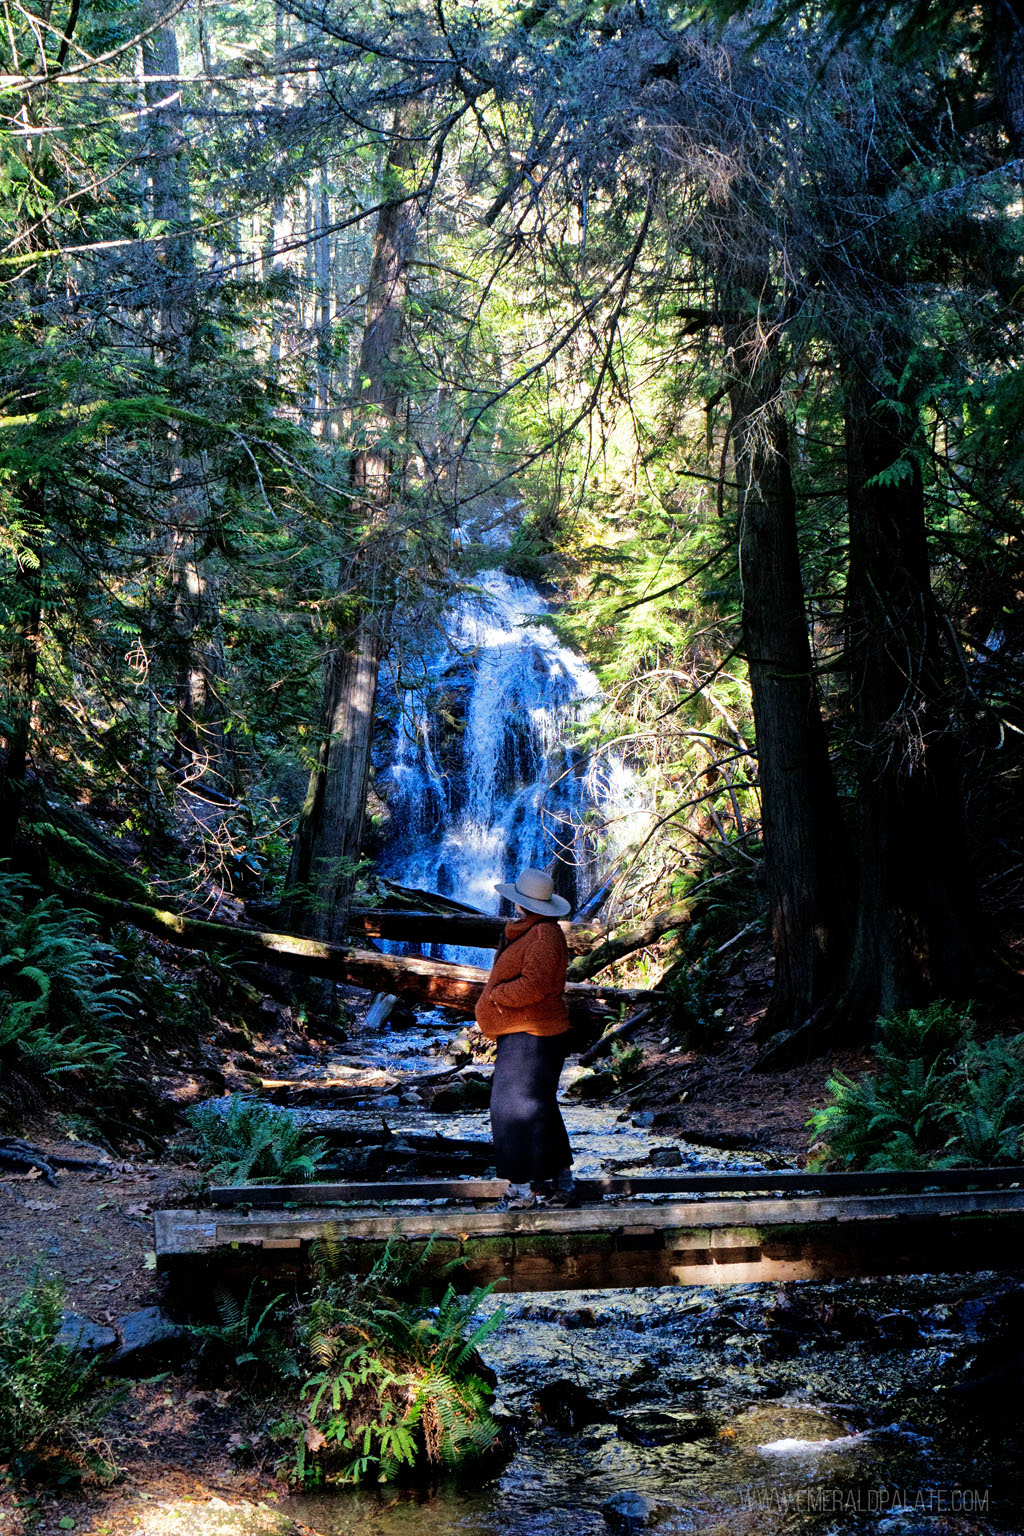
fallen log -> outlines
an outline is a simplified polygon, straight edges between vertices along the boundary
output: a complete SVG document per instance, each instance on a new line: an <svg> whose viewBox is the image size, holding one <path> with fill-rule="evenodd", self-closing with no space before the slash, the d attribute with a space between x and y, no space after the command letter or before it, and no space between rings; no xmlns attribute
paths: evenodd
<svg viewBox="0 0 1024 1536"><path fill-rule="evenodd" d="M653 914L637 927L610 936L586 954L571 962L569 969L570 980L581 982L593 976L615 961L653 943L671 929L683 926L691 920L691 907L687 904L681 903Z"/></svg>
<svg viewBox="0 0 1024 1536"><path fill-rule="evenodd" d="M348 933L352 935L413 943L439 944L486 948L495 948L509 919L495 915L385 909L354 909L349 914ZM562 922L560 926L566 938L570 953L584 954L602 939L603 931L594 925Z"/></svg>
<svg viewBox="0 0 1024 1536"><path fill-rule="evenodd" d="M148 904L118 900L92 892L68 893L74 901L111 921L123 922L157 935L168 942L193 951L223 953L236 960L279 966L302 974L322 976L374 991L388 991L426 1005L448 1009L463 1016L471 1015L488 973L482 968L435 961L415 956L390 956L289 933L275 932L191 917ZM636 1006L654 995L637 989L614 989L583 984L567 985L570 1013L582 1021L593 1020L601 1011L621 1005Z"/></svg>

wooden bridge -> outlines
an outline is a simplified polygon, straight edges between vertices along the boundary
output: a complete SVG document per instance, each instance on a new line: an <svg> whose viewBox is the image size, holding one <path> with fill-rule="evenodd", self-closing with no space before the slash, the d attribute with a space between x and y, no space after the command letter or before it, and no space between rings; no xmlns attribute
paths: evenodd
<svg viewBox="0 0 1024 1536"><path fill-rule="evenodd" d="M304 1266L311 1243L326 1239L339 1246L344 1263L359 1272L368 1268L391 1243L439 1268L461 1261L450 1277L459 1285L491 1283L501 1292L678 1285L725 1285L751 1282L1024 1268L1024 1167L907 1173L677 1173L660 1177L580 1181L581 1207L502 1212L474 1204L499 1198L504 1182L472 1179L359 1184L236 1187L211 1190L214 1209L164 1211L155 1213L157 1264L189 1289L225 1272L249 1273L271 1265Z"/></svg>

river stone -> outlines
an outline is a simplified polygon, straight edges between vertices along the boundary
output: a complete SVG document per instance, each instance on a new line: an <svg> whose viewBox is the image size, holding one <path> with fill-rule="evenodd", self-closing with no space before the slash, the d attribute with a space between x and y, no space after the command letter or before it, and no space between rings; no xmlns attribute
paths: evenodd
<svg viewBox="0 0 1024 1536"><path fill-rule="evenodd" d="M673 1513L672 1507L633 1491L625 1491L614 1495L602 1505L602 1513L606 1521L614 1530L632 1531L653 1528L662 1522Z"/></svg>
<svg viewBox="0 0 1024 1536"><path fill-rule="evenodd" d="M254 1504L244 1500L228 1502L218 1497L202 1502L188 1498L172 1504L146 1505L144 1520L145 1536L297 1536L298 1528L292 1520L282 1512L262 1503Z"/></svg>
<svg viewBox="0 0 1024 1536"><path fill-rule="evenodd" d="M120 1345L107 1362L107 1369L113 1373L127 1376L140 1375L179 1363L190 1352L192 1337L189 1330L171 1321L160 1307L153 1306L130 1313L116 1320L116 1328L121 1340Z"/></svg>
<svg viewBox="0 0 1024 1536"><path fill-rule="evenodd" d="M586 1425L607 1422L610 1416L603 1404L575 1382L564 1380L556 1380L543 1384L536 1395L536 1404L545 1422L560 1430L572 1431Z"/></svg>
<svg viewBox="0 0 1024 1536"><path fill-rule="evenodd" d="M616 1079L610 1071L584 1071L572 1081L564 1091L564 1095L567 1099L580 1100L600 1099L616 1089Z"/></svg>
<svg viewBox="0 0 1024 1536"><path fill-rule="evenodd" d="M647 1159L649 1166L659 1168L669 1168L683 1166L683 1157L678 1147L670 1145L664 1145L652 1148Z"/></svg>
<svg viewBox="0 0 1024 1536"><path fill-rule="evenodd" d="M94 1355L117 1345L117 1337L113 1329L96 1323L84 1316L64 1310L60 1328L54 1340L57 1344L69 1350L85 1355Z"/></svg>
<svg viewBox="0 0 1024 1536"><path fill-rule="evenodd" d="M488 1107L490 1100L490 1081L473 1077L454 1082L440 1089L434 1096L431 1107L435 1111L469 1110Z"/></svg>
<svg viewBox="0 0 1024 1536"><path fill-rule="evenodd" d="M618 1415L616 1420L621 1436L635 1444L647 1447L709 1439L717 1434L717 1422L708 1415L697 1412L648 1409L639 1409Z"/></svg>

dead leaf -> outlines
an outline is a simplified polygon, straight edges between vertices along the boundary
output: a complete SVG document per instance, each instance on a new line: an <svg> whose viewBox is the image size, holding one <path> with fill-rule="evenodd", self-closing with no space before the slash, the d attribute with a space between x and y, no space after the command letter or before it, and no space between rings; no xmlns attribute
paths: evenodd
<svg viewBox="0 0 1024 1536"><path fill-rule="evenodd" d="M323 1448L327 1443L325 1435L314 1425L311 1424L306 1427L305 1438L306 1448L311 1452L315 1453Z"/></svg>

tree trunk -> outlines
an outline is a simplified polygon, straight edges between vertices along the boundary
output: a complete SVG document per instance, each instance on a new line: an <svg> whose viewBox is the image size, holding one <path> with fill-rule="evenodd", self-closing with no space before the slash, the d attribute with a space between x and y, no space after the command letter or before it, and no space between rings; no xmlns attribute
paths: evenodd
<svg viewBox="0 0 1024 1536"><path fill-rule="evenodd" d="M931 590L923 489L919 466L909 450L903 413L866 380L851 377L846 386L846 411L850 552L847 592L848 655L858 753L858 896L853 952L835 1012L854 1026L937 996L973 997L994 968L969 865L955 718L957 703L947 682L941 619Z"/></svg>
<svg viewBox="0 0 1024 1536"><path fill-rule="evenodd" d="M739 552L742 586L742 623L754 715L770 927L776 973L763 1033L796 1027L819 1005L834 981L844 952L847 849L842 830L813 669L799 555L795 497L790 467L787 425L775 403L775 382L758 368L731 390L733 447L739 491Z"/></svg>
<svg viewBox="0 0 1024 1536"><path fill-rule="evenodd" d="M398 112L384 182L395 196L380 212L374 242L358 376L362 384L355 417L357 439L350 480L362 509L364 528L361 547L342 564L334 622L336 640L327 661L320 742L293 848L288 880L294 921L319 938L336 940L344 933L362 845L379 665L387 649L392 579L388 529L394 467L393 438L400 411L399 365L396 353L402 325L407 271L422 213L419 203L407 196L417 152L408 113Z"/></svg>
<svg viewBox="0 0 1024 1536"><path fill-rule="evenodd" d="M215 585L201 553L208 511L204 467L199 456L190 452L182 431L172 428L167 437L167 496L173 519L167 551L174 614L168 633L172 651L168 661L175 678L176 716L174 757L188 783L210 774L223 778L229 777L220 684L225 671ZM191 339L190 328L195 276L193 241L189 229L191 210L188 145L179 97L167 102L174 87L158 77L180 73L178 42L173 27L162 27L142 43L144 90L149 108L150 211L167 229L169 238L157 247L155 278L159 285L157 356L171 375L171 395L187 392Z"/></svg>

